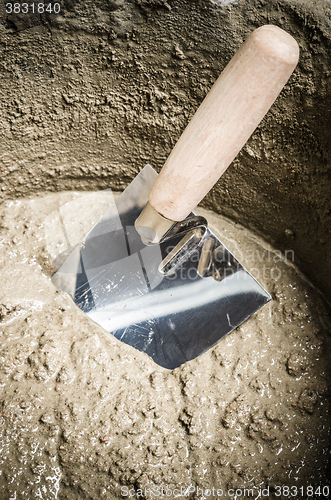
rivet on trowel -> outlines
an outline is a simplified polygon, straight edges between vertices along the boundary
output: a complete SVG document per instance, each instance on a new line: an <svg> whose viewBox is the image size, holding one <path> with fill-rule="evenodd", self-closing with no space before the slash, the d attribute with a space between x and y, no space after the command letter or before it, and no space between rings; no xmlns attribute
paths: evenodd
<svg viewBox="0 0 331 500"><path fill-rule="evenodd" d="M208 238L207 238L202 248L200 259L198 265L197 271L200 276L203 278L210 269L212 258L212 252L214 245L214 239L210 237Z"/></svg>
<svg viewBox="0 0 331 500"><path fill-rule="evenodd" d="M214 250L212 258L212 276L216 281L220 281L230 274L234 274L234 266L235 262L231 259L231 255L226 249L226 248L221 245Z"/></svg>
<svg viewBox="0 0 331 500"><path fill-rule="evenodd" d="M198 228L194 230L187 233L182 239L170 252L167 256L161 263L158 269L160 273L166 276L172 274L183 261L188 259L192 254L200 245L204 235L206 231L206 228Z"/></svg>

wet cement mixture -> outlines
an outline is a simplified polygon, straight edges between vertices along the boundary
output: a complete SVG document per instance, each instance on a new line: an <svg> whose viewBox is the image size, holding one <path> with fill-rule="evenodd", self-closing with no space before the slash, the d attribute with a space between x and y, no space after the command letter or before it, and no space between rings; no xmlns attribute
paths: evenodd
<svg viewBox="0 0 331 500"><path fill-rule="evenodd" d="M329 0L61 0L61 14L25 15L6 12L5 2L0 3L0 138L0 201L43 191L111 189L123 189L137 174L141 166L148 161L158 172L180 135L216 79L242 43L254 29L264 24L274 24L288 31L300 45L300 61L288 84L243 150L204 201L204 207L234 219L258 232L276 247L284 250L290 245L295 250L297 265L330 299L331 285L325 276L331 273L331 262L328 256L331 243L331 221L330 176L331 142L329 119L331 112L330 72L331 9ZM293 239L287 229L296 233Z"/></svg>
<svg viewBox="0 0 331 500"><path fill-rule="evenodd" d="M0 3L0 213L0 387L1 391L0 432L0 500L120 499L131 487L132 499L143 491L146 498L168 497L176 498L175 486L184 490L183 498L226 498L230 489L252 487L255 499L265 487L270 498L288 498L289 488L293 498L325 499L330 483L329 365L330 339L330 308L317 290L331 300L331 230L330 166L331 150L330 120L331 110L330 74L331 8L327 0L62 0L60 14L7 13L5 2ZM146 161L159 171L179 136L221 71L253 29L270 23L284 28L300 43L300 61L288 84L240 154L203 202L214 232L271 293L274 300L203 356L171 372L157 367L149 358L116 340L88 319L65 293L57 291L49 281L67 241L49 239L49 230L58 221L57 212L73 200L79 213L94 205L87 191L105 189L122 190L137 174ZM77 239L86 228L86 219L78 224L65 212ZM254 234L216 214L222 214L253 230ZM88 223L97 220L98 212L88 209ZM82 198L70 190L85 191Z"/></svg>
<svg viewBox="0 0 331 500"><path fill-rule="evenodd" d="M68 206L76 221L85 220L85 214L72 211L91 206L91 193L64 192L8 201L1 207L0 258L1 411L0 416L1 454L0 499L119 499L129 494L143 498L167 497L176 498L176 491L186 491L186 498L206 499L214 487L214 498L228 498L228 490L250 488L256 498L262 488L268 488L269 498L278 498L279 486L303 488L301 497L307 497L307 487L330 487L330 430L329 409L330 373L329 366L331 310L320 294L295 268L291 250L282 255L238 224L202 209L198 212L207 216L212 230L270 292L273 300L202 356L171 371L159 367L146 355L120 342L86 317L76 306L69 295L56 289L50 281L56 252L45 232L56 212ZM58 240L58 254L64 241ZM99 217L95 207L94 222Z"/></svg>

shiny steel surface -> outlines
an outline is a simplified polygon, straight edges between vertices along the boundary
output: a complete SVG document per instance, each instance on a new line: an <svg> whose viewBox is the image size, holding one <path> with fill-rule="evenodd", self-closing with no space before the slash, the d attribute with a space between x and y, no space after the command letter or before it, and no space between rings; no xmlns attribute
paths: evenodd
<svg viewBox="0 0 331 500"><path fill-rule="evenodd" d="M230 266L218 282L212 276L202 277L196 272L201 252L201 246L169 276L163 275L157 270L161 262L182 237L177 237L157 245L145 246L134 227L134 223L147 202L149 192L157 176L155 171L148 164L103 216L86 237L83 243L73 251L52 278L54 285L71 294L76 304L93 320L120 340L151 356L156 363L168 369L173 369L203 353L270 300L270 296L256 280L251 276L225 247L220 248ZM204 238L214 238L216 247L223 245L208 228Z"/></svg>
<svg viewBox="0 0 331 500"><path fill-rule="evenodd" d="M207 230L207 228L203 227L187 232L183 238L177 244L167 255L164 259L159 266L159 272L164 275L170 275L174 273L176 269L190 257L199 247L202 243Z"/></svg>

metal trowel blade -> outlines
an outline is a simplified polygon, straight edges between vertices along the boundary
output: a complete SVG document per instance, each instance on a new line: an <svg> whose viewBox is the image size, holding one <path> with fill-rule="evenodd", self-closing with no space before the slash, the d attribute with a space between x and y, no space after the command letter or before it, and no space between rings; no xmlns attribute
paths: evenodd
<svg viewBox="0 0 331 500"><path fill-rule="evenodd" d="M82 244L76 247L53 276L52 281L56 287L71 294L77 306L93 320L118 339L149 355L159 365L168 369L173 369L203 353L269 301L271 297L266 291L229 252L236 265L234 273L217 282L212 276L202 278L197 271L201 248L197 250L169 276L162 275L158 270L161 261L178 242L179 238L156 245L144 246L133 224L147 202L149 193L158 175L151 166L147 165L106 212L85 238ZM217 245L223 245L208 228L206 236L214 238Z"/></svg>

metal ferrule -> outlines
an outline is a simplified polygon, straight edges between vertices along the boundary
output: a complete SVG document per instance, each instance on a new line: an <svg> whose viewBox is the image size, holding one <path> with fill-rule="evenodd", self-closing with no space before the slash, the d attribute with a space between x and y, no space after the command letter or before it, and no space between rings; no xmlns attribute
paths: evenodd
<svg viewBox="0 0 331 500"><path fill-rule="evenodd" d="M139 216L135 222L135 227L137 231L140 235L143 243L147 245L159 243L162 238L176 222L172 220L166 218L159 213L153 208L148 201L146 205Z"/></svg>

